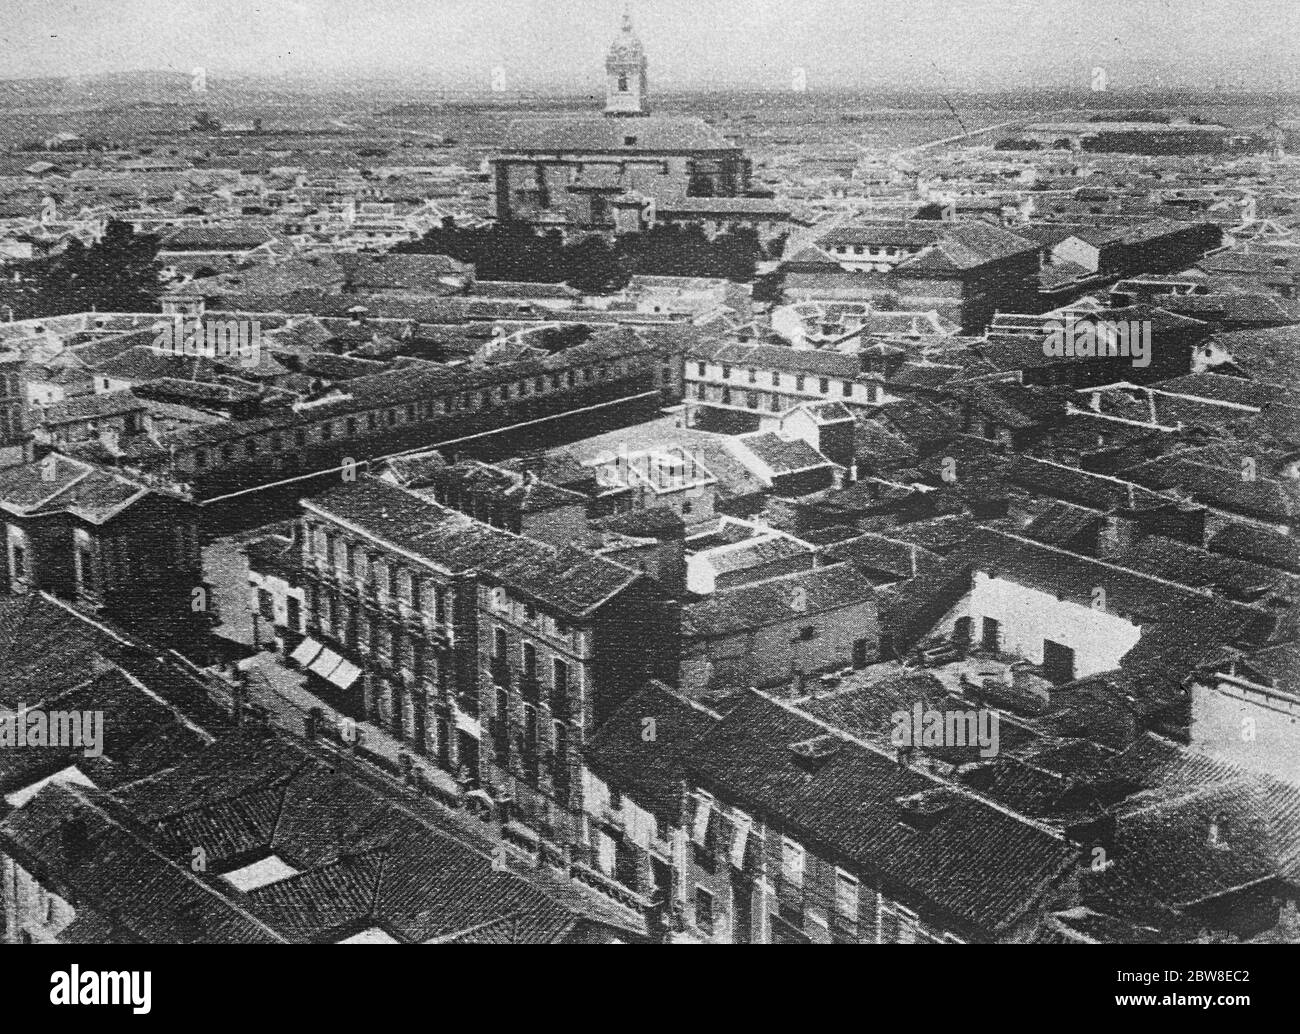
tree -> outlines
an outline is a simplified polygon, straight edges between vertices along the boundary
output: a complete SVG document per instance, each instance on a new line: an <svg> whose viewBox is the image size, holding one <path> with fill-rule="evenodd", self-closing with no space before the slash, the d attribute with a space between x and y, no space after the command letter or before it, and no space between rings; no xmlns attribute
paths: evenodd
<svg viewBox="0 0 1300 1034"><path fill-rule="evenodd" d="M32 316L96 310L103 311L151 312L158 310L157 298L161 291L157 261L158 238L150 235L137 235L129 224L112 219L107 225L102 239L88 247L74 239L63 252L36 269L33 276Z"/></svg>

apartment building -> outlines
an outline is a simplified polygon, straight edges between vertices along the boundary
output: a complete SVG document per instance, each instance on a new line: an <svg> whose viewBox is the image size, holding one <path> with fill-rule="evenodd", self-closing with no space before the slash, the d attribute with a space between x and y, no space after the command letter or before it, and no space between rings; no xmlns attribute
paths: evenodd
<svg viewBox="0 0 1300 1034"><path fill-rule="evenodd" d="M290 656L317 676L319 692L347 714L376 723L492 801L512 831L535 849L546 833L557 851L576 837L571 811L581 807L575 768L581 743L648 674L671 673L674 611L648 576L574 547L557 548L487 525L437 503L432 492L406 489L367 477L303 503L304 516L297 532L306 598L306 635Z"/></svg>

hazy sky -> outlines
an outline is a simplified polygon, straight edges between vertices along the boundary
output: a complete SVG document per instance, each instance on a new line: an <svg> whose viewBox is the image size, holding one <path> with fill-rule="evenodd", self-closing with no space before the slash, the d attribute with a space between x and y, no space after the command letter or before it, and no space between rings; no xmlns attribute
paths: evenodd
<svg viewBox="0 0 1300 1034"><path fill-rule="evenodd" d="M787 88L797 68L805 69L809 87L850 85L968 89L1074 85L1087 90L1093 67L1105 67L1110 86L1300 87L1300 0L634 0L633 15L649 54L652 90L710 85ZM623 0L0 0L0 78L145 69L276 74L320 72L417 75L486 86L496 66L506 68L508 85L592 87L600 82L602 56L618 28Z"/></svg>

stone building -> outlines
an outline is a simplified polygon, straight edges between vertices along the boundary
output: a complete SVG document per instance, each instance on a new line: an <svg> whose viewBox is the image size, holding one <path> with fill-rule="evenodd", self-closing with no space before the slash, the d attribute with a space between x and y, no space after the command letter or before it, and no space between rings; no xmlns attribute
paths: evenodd
<svg viewBox="0 0 1300 1034"><path fill-rule="evenodd" d="M626 15L620 35L613 43L606 62L607 97L604 115L574 119L524 120L511 125L500 153L491 160L497 220L571 231L598 230L637 231L655 222L656 208L679 209L686 198L741 198L750 187L751 165L740 148L729 143L701 119L650 114L645 52ZM766 212L769 221L778 217Z"/></svg>

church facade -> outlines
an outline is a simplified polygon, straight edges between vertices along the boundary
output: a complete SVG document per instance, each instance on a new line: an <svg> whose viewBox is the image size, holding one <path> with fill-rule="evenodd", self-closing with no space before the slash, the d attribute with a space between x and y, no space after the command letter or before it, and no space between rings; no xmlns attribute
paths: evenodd
<svg viewBox="0 0 1300 1034"><path fill-rule="evenodd" d="M751 166L740 148L732 145L700 118L655 116L650 112L646 54L627 15L606 59L606 105L603 115L564 119L530 119L511 124L501 151L491 160L497 220L565 231L636 232L654 223L657 208L669 209L688 198L742 198L750 188Z"/></svg>

